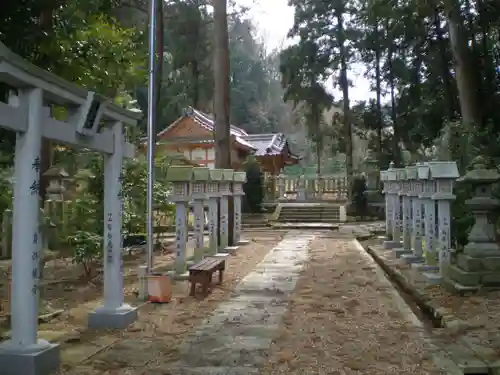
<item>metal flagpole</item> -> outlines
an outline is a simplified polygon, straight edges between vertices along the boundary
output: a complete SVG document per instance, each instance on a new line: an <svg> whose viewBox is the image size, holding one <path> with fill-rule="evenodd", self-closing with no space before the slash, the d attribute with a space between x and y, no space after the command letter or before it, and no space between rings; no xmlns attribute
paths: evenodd
<svg viewBox="0 0 500 375"><path fill-rule="evenodd" d="M150 0L149 23L149 64L148 91L147 136L147 156L148 168L147 191L147 272L151 274L153 266L154 245L153 226L153 196L154 174L154 168L155 132L157 92L156 91L156 75L157 71L156 66L157 61L156 40L157 18L157 1L164 1L162 0Z"/></svg>

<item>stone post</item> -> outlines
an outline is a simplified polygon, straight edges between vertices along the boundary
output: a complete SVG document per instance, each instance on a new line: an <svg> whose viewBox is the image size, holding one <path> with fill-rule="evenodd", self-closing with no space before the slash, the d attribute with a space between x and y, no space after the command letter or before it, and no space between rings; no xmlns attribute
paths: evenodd
<svg viewBox="0 0 500 375"><path fill-rule="evenodd" d="M411 247L412 219L412 205L411 186L410 181L407 177L407 172L406 168L398 169L398 179L401 184L401 188L399 192L402 202L402 237L403 241L402 247L392 249L398 259L404 254L409 254L412 252Z"/></svg>
<svg viewBox="0 0 500 375"><path fill-rule="evenodd" d="M319 200L322 200L325 192L325 178L323 175L319 174L317 176L318 180L317 181L318 186L317 187L317 197L315 197Z"/></svg>
<svg viewBox="0 0 500 375"><path fill-rule="evenodd" d="M473 168L457 181L471 184L474 189L473 197L465 202L473 214L475 221L474 225L469 233L468 242L463 251L457 254L456 264L450 266L444 276L444 283L447 288L460 293L471 291L475 292L481 288L500 288L500 268L499 264L500 254L500 247L496 238L495 224L493 220L493 212L497 210L500 205L500 201L492 196L493 184L500 182L500 175L496 169L487 169L484 160L476 157Z"/></svg>
<svg viewBox="0 0 500 375"><path fill-rule="evenodd" d="M188 223L188 203L190 199L191 187L190 185L193 177L193 166L171 166L167 169L166 180L173 183L172 201L175 202L175 209L176 245L176 257L174 263L174 277L181 278L187 277L187 255Z"/></svg>
<svg viewBox="0 0 500 375"><path fill-rule="evenodd" d="M232 194L230 187L232 183L234 175L234 171L230 169L222 169L222 179L219 186L220 200L220 226L221 224L220 232L219 251L222 253L228 253L228 250L234 250L229 248L229 206L228 202L229 198Z"/></svg>
<svg viewBox="0 0 500 375"><path fill-rule="evenodd" d="M278 191L278 200L285 200L285 180L286 176L282 174L281 174L277 177Z"/></svg>
<svg viewBox="0 0 500 375"><path fill-rule="evenodd" d="M39 218L39 196L40 158L42 134L42 112L43 96L41 88L23 90L20 95L20 106L25 107L27 127L26 132L17 134L15 152L15 178L13 204L12 254L11 313L11 339L0 344L0 363L9 368L23 368L23 362L45 360L47 356L49 361L57 360L59 353L58 347L44 340L37 339L38 320L40 272L39 268L40 247ZM37 367L33 363L25 367L32 369Z"/></svg>
<svg viewBox="0 0 500 375"><path fill-rule="evenodd" d="M420 163L417 167L419 179L422 181L423 186L419 198L423 205L423 255L425 262L423 263L415 263L411 267L421 271L437 271L437 255L435 249L436 208L436 204L432 197L435 192L435 181L431 179L430 172L430 168L428 163Z"/></svg>
<svg viewBox="0 0 500 375"><path fill-rule="evenodd" d="M386 234L383 242L392 240L392 207L389 194L389 182L387 178L387 171L380 171L380 179L383 184L383 188L382 193L384 194L384 198L385 210L384 209L385 217L385 230Z"/></svg>
<svg viewBox="0 0 500 375"><path fill-rule="evenodd" d="M122 123L116 123L113 127L115 150L112 155L105 155L104 164L104 276L104 297L103 306L90 313L88 317L88 324L90 328L122 329L134 322L137 318L137 310L124 303L123 279L121 219L122 213L122 198L121 194L122 184L123 142L124 136Z"/></svg>
<svg viewBox="0 0 500 375"><path fill-rule="evenodd" d="M305 177L304 175L300 175L297 179L296 189L297 191L297 201L302 201L300 202L306 201L306 184Z"/></svg>
<svg viewBox="0 0 500 375"><path fill-rule="evenodd" d="M198 262L202 260L205 252L204 241L204 202L207 197L206 194L206 186L209 179L209 168L205 167L195 167L193 170L193 179L191 183L191 196L193 200L194 223L195 235L194 263Z"/></svg>
<svg viewBox="0 0 500 375"><path fill-rule="evenodd" d="M405 254L401 256L408 264L417 263L423 263L424 259L423 257L422 238L422 202L419 197L423 190L422 182L419 178L418 173L418 165L407 167L407 177L410 181L410 191L412 203L412 221L411 225L412 229L412 236L411 240L413 252L412 254Z"/></svg>
<svg viewBox="0 0 500 375"><path fill-rule="evenodd" d="M209 180L207 183L207 187L208 207L209 211L208 216L209 242L209 249L208 254L213 255L217 254L218 250L218 226L219 216L218 212L219 198L220 197L219 190L219 184L223 177L222 170L218 169L211 169L209 172Z"/></svg>
<svg viewBox="0 0 500 375"><path fill-rule="evenodd" d="M459 176L458 168L456 162L446 162L436 161L434 162L429 162L430 171L430 175L436 182L436 191L431 197L437 204L437 215L438 229L436 235L437 252L439 268L438 272L426 272L423 274L430 283L440 283L443 277L446 273L451 263L451 202L456 198L453 194L453 183Z"/></svg>
<svg viewBox="0 0 500 375"><path fill-rule="evenodd" d="M390 173L389 177L392 187L393 211L393 227L392 231L393 235L393 243L391 248L397 248L402 246L402 233L403 229L402 216L402 198L400 194L402 187L403 180L402 182L400 174L401 169L394 168Z"/></svg>
<svg viewBox="0 0 500 375"><path fill-rule="evenodd" d="M233 232L234 236L233 241L235 246L240 246L249 243L241 239L241 229L242 207L242 197L244 196L243 185L246 181L246 172L234 172L234 180L232 186L233 196L234 204L233 202L234 212L234 228Z"/></svg>
<svg viewBox="0 0 500 375"><path fill-rule="evenodd" d="M400 203L398 194L399 188L399 183L397 180L397 172L392 161L388 169L384 174L385 178L384 185L384 189L386 193L386 225L388 225L388 229L386 231L390 237L383 244L384 248L389 249L396 248L401 246L401 236L400 225L397 221L400 216L396 214L400 211Z"/></svg>

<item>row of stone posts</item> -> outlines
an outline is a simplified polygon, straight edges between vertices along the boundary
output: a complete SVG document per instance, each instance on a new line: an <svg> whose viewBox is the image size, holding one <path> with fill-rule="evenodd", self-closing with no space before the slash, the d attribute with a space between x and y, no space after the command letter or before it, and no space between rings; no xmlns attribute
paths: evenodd
<svg viewBox="0 0 500 375"><path fill-rule="evenodd" d="M460 176L455 162L429 162L403 168L394 168L394 163L390 165L389 169L381 172L381 179L384 183L384 189L386 209L386 229L388 240L384 242L384 247L393 249L395 255L423 272L424 276L431 282L440 282L447 267L450 263L451 239L451 202L456 198L453 194L453 182Z"/></svg>
<svg viewBox="0 0 500 375"><path fill-rule="evenodd" d="M237 250L238 246L247 243L241 239L241 214L243 190L243 185L246 180L246 172L236 172L230 169L211 169L204 167L180 166L171 166L167 171L167 180L173 183L172 200L175 204L175 226L176 236L175 240L176 254L174 269L174 276L179 277L187 276L186 272L188 263L187 251L189 202L193 202L195 237L195 247L193 257L194 262L200 261L204 256L225 256ZM229 196L233 197L234 220L233 225L233 240L234 246L229 246ZM209 244L205 247L204 238L204 206L208 206L208 218ZM218 234L220 224L220 239Z"/></svg>
<svg viewBox="0 0 500 375"><path fill-rule="evenodd" d="M381 179L384 185L386 212L386 235L387 239L384 243L384 248L393 249L396 257L402 259L422 274L431 283L443 282L448 289L459 292L474 291L484 287L500 287L500 247L497 242L493 213L500 203L492 194L492 185L500 180L500 175L496 169L488 169L481 158L477 158L472 169L459 179L459 172L455 162L436 161L422 163L404 168L395 168L392 162L389 169L381 172ZM474 224L468 235L468 244L459 251L452 250L451 237L451 205L455 198L453 191L455 182L467 183L474 188L473 197L464 202L474 217Z"/></svg>

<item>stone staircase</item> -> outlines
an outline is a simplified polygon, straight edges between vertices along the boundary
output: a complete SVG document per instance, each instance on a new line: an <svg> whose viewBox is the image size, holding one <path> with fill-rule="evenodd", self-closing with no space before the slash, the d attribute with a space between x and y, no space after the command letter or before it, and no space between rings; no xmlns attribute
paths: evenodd
<svg viewBox="0 0 500 375"><path fill-rule="evenodd" d="M306 203L300 204L288 204L280 205L275 213L275 218L277 222L285 223L337 223L346 221L345 210L344 206L337 204L322 204Z"/></svg>
<svg viewBox="0 0 500 375"><path fill-rule="evenodd" d="M243 214L242 217L242 229L245 230L255 230L266 229L270 227L268 217L264 214Z"/></svg>

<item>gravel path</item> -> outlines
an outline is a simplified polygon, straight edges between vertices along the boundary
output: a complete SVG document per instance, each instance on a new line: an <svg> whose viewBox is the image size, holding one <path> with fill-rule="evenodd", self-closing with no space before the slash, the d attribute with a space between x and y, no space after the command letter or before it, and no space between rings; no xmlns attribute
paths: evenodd
<svg viewBox="0 0 500 375"><path fill-rule="evenodd" d="M108 374L151 375L336 375L439 374L456 375L454 371L438 369L446 364L436 349L430 345L423 327L378 267L353 238L352 233L290 231L278 245L270 241L255 252L247 253L250 258L245 268L240 260L236 262L238 273L226 287L233 291L225 299L215 294L207 302L182 299L165 309L145 311L134 329L127 331L118 343L65 374L80 375Z"/></svg>
<svg viewBox="0 0 500 375"><path fill-rule="evenodd" d="M279 336L275 339L269 360L262 370L260 375L350 374L382 375L393 374L445 374L434 363L420 323L368 255L349 238L319 238L311 243L311 259L305 269L293 295Z"/></svg>

